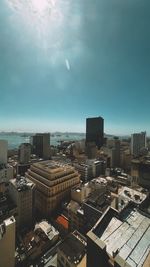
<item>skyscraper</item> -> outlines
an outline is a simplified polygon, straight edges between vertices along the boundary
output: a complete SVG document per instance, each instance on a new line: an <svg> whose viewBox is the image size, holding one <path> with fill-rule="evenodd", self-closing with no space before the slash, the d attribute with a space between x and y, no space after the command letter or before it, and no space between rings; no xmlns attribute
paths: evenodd
<svg viewBox="0 0 150 267"><path fill-rule="evenodd" d="M141 152L141 149L146 147L146 132L142 132L140 133L136 133L132 134L131 139L131 154L134 156L139 156Z"/></svg>
<svg viewBox="0 0 150 267"><path fill-rule="evenodd" d="M95 142L95 143L99 150L103 144L104 140L104 119L101 117L96 117L92 118L87 118L86 121L86 144L91 142Z"/></svg>
<svg viewBox="0 0 150 267"><path fill-rule="evenodd" d="M50 134L48 133L38 133L32 137L33 153L35 154L41 158L45 159L49 159L50 157Z"/></svg>

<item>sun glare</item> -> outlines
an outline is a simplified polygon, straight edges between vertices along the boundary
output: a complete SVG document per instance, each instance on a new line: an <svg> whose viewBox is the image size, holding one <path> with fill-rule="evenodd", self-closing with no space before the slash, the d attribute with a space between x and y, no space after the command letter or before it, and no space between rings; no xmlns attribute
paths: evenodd
<svg viewBox="0 0 150 267"><path fill-rule="evenodd" d="M31 3L32 1L32 5L35 10L35 11L43 13L41 12L43 12L50 6L50 2L47 0L32 0Z"/></svg>

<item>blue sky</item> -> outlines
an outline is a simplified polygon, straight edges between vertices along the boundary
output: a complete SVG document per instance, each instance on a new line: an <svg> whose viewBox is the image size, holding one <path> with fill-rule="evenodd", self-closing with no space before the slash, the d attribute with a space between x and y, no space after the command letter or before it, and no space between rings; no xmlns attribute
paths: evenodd
<svg viewBox="0 0 150 267"><path fill-rule="evenodd" d="M0 126L0 130L39 131L70 131L85 132L85 117L103 116L105 120L105 132L115 134L129 134L135 131L145 130L150 133L149 115L150 111L150 59L150 18L149 14L150 4L149 0L75 0L1 0L0 15Z"/></svg>

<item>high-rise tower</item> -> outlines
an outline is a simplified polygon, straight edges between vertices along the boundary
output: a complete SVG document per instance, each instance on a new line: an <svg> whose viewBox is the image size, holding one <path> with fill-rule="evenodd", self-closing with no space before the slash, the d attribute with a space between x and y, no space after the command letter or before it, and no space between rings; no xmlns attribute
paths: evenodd
<svg viewBox="0 0 150 267"><path fill-rule="evenodd" d="M40 157L44 159L49 159L50 157L50 134L48 133L38 133L32 137L33 153Z"/></svg>
<svg viewBox="0 0 150 267"><path fill-rule="evenodd" d="M87 118L86 121L86 144L88 143L95 142L95 143L99 150L100 149L104 142L104 119L101 117L96 117L92 118Z"/></svg>

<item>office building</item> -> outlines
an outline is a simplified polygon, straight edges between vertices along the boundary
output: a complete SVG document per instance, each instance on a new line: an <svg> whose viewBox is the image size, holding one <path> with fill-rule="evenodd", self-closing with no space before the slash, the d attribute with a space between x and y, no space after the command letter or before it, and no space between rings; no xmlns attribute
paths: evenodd
<svg viewBox="0 0 150 267"><path fill-rule="evenodd" d="M11 165L7 164L0 163L0 184L6 183L10 182L8 181L13 178L13 167Z"/></svg>
<svg viewBox="0 0 150 267"><path fill-rule="evenodd" d="M113 139L108 139L107 141L107 145L106 152L109 156L110 158L110 166L113 168L120 167L121 161L120 145L120 141L118 137L114 137Z"/></svg>
<svg viewBox="0 0 150 267"><path fill-rule="evenodd" d="M145 188L149 189L150 187L150 156L146 156L138 159L133 159L131 162L131 176L136 180L138 184Z"/></svg>
<svg viewBox="0 0 150 267"><path fill-rule="evenodd" d="M74 231L74 232L68 235L61 244L58 248L57 261L57 267L86 267L86 240L78 231Z"/></svg>
<svg viewBox="0 0 150 267"><path fill-rule="evenodd" d="M34 163L31 167L26 174L27 179L28 178L36 184L35 203L36 209L39 213L40 214L47 217L48 216L56 209L56 207L60 205L62 200L70 195L71 191L71 188L76 185L79 184L80 180L80 176L77 171L75 171L74 167L56 161L52 161L48 160L50 161L43 161L38 163Z"/></svg>
<svg viewBox="0 0 150 267"><path fill-rule="evenodd" d="M17 208L17 207L13 202L11 198L10 198L8 194L4 193L1 192L0 195L0 223L1 223L6 219L13 216L16 217L17 213L18 213Z"/></svg>
<svg viewBox="0 0 150 267"><path fill-rule="evenodd" d="M86 160L85 163L76 163L78 162L73 163L73 165L78 172L79 172L81 176L81 180L85 182L89 181L93 178L97 177L101 174L103 174L105 173L106 163L104 160L100 160L90 159L88 160Z"/></svg>
<svg viewBox="0 0 150 267"><path fill-rule="evenodd" d="M146 148L146 132L142 132L140 133L136 133L132 134L131 139L131 153L134 157L138 157L141 153L143 148Z"/></svg>
<svg viewBox="0 0 150 267"><path fill-rule="evenodd" d="M14 267L15 265L15 221L14 217L11 217L7 219L1 224L0 225L0 266L3 267Z"/></svg>
<svg viewBox="0 0 150 267"><path fill-rule="evenodd" d="M73 165L78 172L79 172L81 176L81 180L85 182L91 180L93 177L93 169L92 165L87 164L83 163L73 163Z"/></svg>
<svg viewBox="0 0 150 267"><path fill-rule="evenodd" d="M32 139L33 153L35 154L39 157L45 160L49 159L50 157L50 134L48 133L38 133L32 137Z"/></svg>
<svg viewBox="0 0 150 267"><path fill-rule="evenodd" d="M86 150L85 148L86 155L88 159L95 159L97 156L98 149L95 143L96 142L87 142L86 145Z"/></svg>
<svg viewBox="0 0 150 267"><path fill-rule="evenodd" d="M17 176L17 178L15 179L10 180L9 189L9 194L16 206L17 206L18 214L16 217L16 223L18 228L22 228L28 226L29 226L32 224L33 204L34 186L33 182L26 178L21 176Z"/></svg>
<svg viewBox="0 0 150 267"><path fill-rule="evenodd" d="M118 267L144 267L149 266L145 263L150 252L149 244L150 230L150 221L149 217L145 214L143 214L137 209L133 203L130 203L120 214L114 209L109 207L105 214L100 218L92 229L88 232L87 237L87 267L92 267L90 266L99 267L107 267L111 266Z"/></svg>
<svg viewBox="0 0 150 267"><path fill-rule="evenodd" d="M8 146L8 142L4 140L0 140L0 163L3 164L7 164L7 158Z"/></svg>
<svg viewBox="0 0 150 267"><path fill-rule="evenodd" d="M25 164L29 163L31 155L31 144L29 143L22 143L19 147L19 161L21 164Z"/></svg>
<svg viewBox="0 0 150 267"><path fill-rule="evenodd" d="M95 142L95 143L99 150L100 149L104 142L104 119L101 117L96 117L92 118L87 118L86 121L86 144L93 142Z"/></svg>

